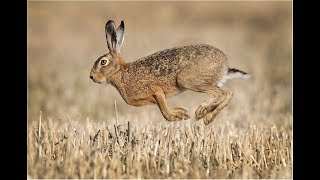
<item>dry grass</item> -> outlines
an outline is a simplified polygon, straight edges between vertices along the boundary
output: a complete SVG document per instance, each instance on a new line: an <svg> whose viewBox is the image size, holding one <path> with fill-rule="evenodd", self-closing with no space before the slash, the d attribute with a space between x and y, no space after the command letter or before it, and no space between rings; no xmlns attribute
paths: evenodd
<svg viewBox="0 0 320 180"><path fill-rule="evenodd" d="M28 2L28 13L28 173L31 178L292 178L292 108L291 13L291 2L118 2ZM211 96L188 91L169 99L169 107L181 106L188 110L191 116L190 120L170 123L165 120L156 106L134 107L127 105L113 87L95 84L89 78L89 72L95 59L106 52L104 25L107 19L115 19L117 25L123 18L126 23L126 36L122 54L128 62L162 49L194 43L206 43L217 47L227 54L231 66L251 73L254 77L249 80L231 80L223 87L232 91L234 95L230 103L210 125L206 126L200 121L195 121L193 113L200 104ZM113 105L117 101L117 112ZM44 112L39 116L40 111Z"/></svg>
<svg viewBox="0 0 320 180"><path fill-rule="evenodd" d="M240 129L231 124L224 125L217 128L209 128L189 123L168 123L164 125L149 125L141 127L131 127L130 121L126 124L108 126L104 123L97 123L89 120L83 125L75 121L61 120L55 123L49 120L36 129L29 128L28 140L29 174L35 178L96 178L177 178L290 178L292 169L292 139L291 135L279 129L275 126L264 128L253 125L247 128ZM287 121L291 121L291 116L287 116Z"/></svg>

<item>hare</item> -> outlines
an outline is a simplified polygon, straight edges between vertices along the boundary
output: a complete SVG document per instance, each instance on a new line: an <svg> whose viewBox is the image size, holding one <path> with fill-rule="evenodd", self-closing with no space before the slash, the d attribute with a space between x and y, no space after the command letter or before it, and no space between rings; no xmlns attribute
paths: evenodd
<svg viewBox="0 0 320 180"><path fill-rule="evenodd" d="M233 68L229 68L226 56L222 51L212 46L203 44L197 45L190 45L163 50L129 63L125 62L120 53L120 49L123 44L124 38L124 20L116 30L114 21L109 20L105 26L107 44L109 52L103 55L96 60L90 73L90 78L97 83L109 83L117 89L126 103L133 106L142 106L148 104L156 104L159 108L164 118L168 121L186 120L190 118L186 110L180 107L170 109L167 104L166 98L171 95L179 93L189 89L193 91L212 94L212 98L202 103L195 112L195 118L198 120L203 119L206 125L212 122L220 111L227 105L232 97L232 92L227 90L220 89L228 79L242 78L247 79L250 75L243 71Z"/></svg>

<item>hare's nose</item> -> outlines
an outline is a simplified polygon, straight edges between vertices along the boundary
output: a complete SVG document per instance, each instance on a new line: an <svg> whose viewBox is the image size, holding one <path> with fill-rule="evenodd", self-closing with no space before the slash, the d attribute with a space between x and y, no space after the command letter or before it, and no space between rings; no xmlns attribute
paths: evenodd
<svg viewBox="0 0 320 180"><path fill-rule="evenodd" d="M90 79L93 79L93 77L94 76L90 75Z"/></svg>

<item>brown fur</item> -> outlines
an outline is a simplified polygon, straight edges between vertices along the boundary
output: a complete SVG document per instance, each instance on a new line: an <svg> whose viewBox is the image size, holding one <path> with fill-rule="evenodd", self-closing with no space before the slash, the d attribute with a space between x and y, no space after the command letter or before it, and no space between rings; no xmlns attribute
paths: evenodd
<svg viewBox="0 0 320 180"><path fill-rule="evenodd" d="M223 107L227 106L232 96L231 91L225 91L217 87L217 83L228 73L229 68L225 54L216 48L208 45L202 45L192 45L172 48L157 52L153 54L130 63L126 63L121 56L119 49L113 48L109 48L110 52L99 58L96 62L90 73L90 77L96 82L100 83L104 82L111 83L119 92L127 104L135 106L142 106L148 104L157 104L164 118L169 121L173 121L185 119L189 119L190 117L185 109L181 108L174 108L170 111L165 98L171 95L176 94L188 89L199 92L204 92L213 95L213 98L201 104L196 111L196 119L204 119L205 124L210 124ZM109 61L108 65L99 67L99 63L103 58Z"/></svg>

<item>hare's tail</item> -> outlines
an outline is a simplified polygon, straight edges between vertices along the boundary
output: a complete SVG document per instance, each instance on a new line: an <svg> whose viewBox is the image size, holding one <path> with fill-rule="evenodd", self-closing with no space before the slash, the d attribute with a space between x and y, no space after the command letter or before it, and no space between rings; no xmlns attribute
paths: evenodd
<svg viewBox="0 0 320 180"><path fill-rule="evenodd" d="M250 74L247 73L238 69L233 68L229 68L227 74L225 78L228 79L246 79L250 78Z"/></svg>
<svg viewBox="0 0 320 180"><path fill-rule="evenodd" d="M245 72L238 69L233 68L229 68L227 73L217 84L218 87L222 87L227 80L232 79L247 79L251 77L248 73Z"/></svg>

